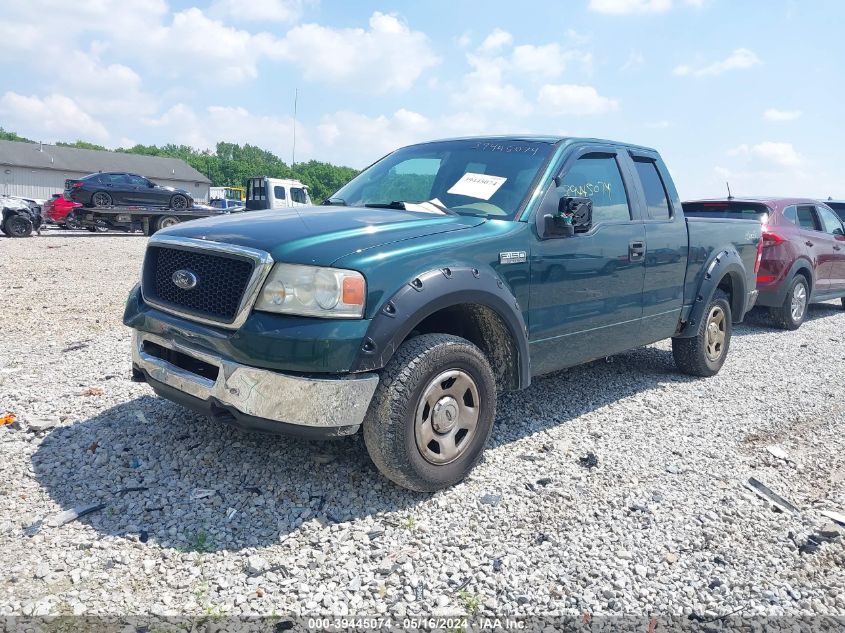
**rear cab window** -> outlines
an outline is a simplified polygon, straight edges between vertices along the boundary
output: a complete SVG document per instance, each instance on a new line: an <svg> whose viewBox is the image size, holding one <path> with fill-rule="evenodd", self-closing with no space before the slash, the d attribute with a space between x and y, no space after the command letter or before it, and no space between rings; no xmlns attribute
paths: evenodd
<svg viewBox="0 0 845 633"><path fill-rule="evenodd" d="M736 219L751 219L761 221L767 220L771 210L765 203L732 201L718 201L686 202L682 205L685 215L691 216Z"/></svg>
<svg viewBox="0 0 845 633"><path fill-rule="evenodd" d="M646 158L634 157L634 164L644 192L646 202L648 217L653 220L668 220L672 218L672 214L664 182L659 173L655 162Z"/></svg>

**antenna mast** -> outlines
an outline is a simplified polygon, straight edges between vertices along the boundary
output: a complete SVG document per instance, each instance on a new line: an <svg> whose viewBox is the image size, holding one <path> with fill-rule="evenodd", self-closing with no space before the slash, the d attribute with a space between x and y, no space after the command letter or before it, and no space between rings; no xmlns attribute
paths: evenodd
<svg viewBox="0 0 845 633"><path fill-rule="evenodd" d="M296 131L297 113L298 92L298 88L296 88L295 91L294 107L293 126L293 133L292 154L291 169L293 169L295 162Z"/></svg>
<svg viewBox="0 0 845 633"><path fill-rule="evenodd" d="M728 194L728 199L732 199L733 197L730 189L729 182L726 181L726 185Z"/></svg>

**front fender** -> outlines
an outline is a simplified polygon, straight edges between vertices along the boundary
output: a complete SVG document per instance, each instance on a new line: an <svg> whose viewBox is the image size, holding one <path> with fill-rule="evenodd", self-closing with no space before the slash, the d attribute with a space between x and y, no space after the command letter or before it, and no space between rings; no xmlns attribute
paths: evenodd
<svg viewBox="0 0 845 633"><path fill-rule="evenodd" d="M422 273L404 285L383 304L372 320L352 371L373 371L384 367L407 336L427 317L443 309L465 304L474 304L484 306L494 311L506 326L517 351L519 389L530 385L530 366L527 329L518 302L503 281L491 270L466 267L447 267Z"/></svg>
<svg viewBox="0 0 845 633"><path fill-rule="evenodd" d="M731 304L732 322L737 323L742 321L746 312L747 294L746 269L738 253L734 250L722 250L715 253L706 265L704 275L698 289L691 309L681 331L675 335L678 339L696 336L698 325L704 317L705 312L714 294L722 281L727 275L730 279L731 291Z"/></svg>

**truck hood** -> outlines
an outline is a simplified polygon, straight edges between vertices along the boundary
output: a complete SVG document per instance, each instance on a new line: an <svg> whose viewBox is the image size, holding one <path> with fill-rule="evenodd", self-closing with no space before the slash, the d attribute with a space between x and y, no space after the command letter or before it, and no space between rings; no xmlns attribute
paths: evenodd
<svg viewBox="0 0 845 633"><path fill-rule="evenodd" d="M340 258L352 253L357 253L389 243L470 228L486 222L484 217L450 215L401 210L334 206L317 206L241 213L193 221L162 230L158 234L205 240L254 248L269 252L275 261L305 264L330 265Z"/></svg>

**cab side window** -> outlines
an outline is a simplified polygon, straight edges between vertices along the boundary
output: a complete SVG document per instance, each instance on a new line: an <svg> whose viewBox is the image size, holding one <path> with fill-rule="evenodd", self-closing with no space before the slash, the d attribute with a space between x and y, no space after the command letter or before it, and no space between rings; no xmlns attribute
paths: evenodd
<svg viewBox="0 0 845 633"><path fill-rule="evenodd" d="M274 186L273 195L275 199L280 200L286 200L286 195L285 188L282 186Z"/></svg>
<svg viewBox="0 0 845 633"><path fill-rule="evenodd" d="M604 154L588 154L575 161L565 174L557 191L559 196L589 198L593 204L593 225L605 222L614 222L629 221L631 217L629 201L619 167L615 156Z"/></svg>
<svg viewBox="0 0 845 633"><path fill-rule="evenodd" d="M822 221L826 233L843 236L845 235L845 231L841 222L837 216L830 210L821 206L816 206L816 209Z"/></svg>
<svg viewBox="0 0 845 633"><path fill-rule="evenodd" d="M798 224L802 229L816 231L822 231L822 229L814 209L813 205L799 205L797 208L797 212Z"/></svg>
<svg viewBox="0 0 845 633"><path fill-rule="evenodd" d="M634 158L634 162L638 176L642 185L646 201L649 219L662 220L671 219L671 210L663 181L657 169L655 162L644 158Z"/></svg>

